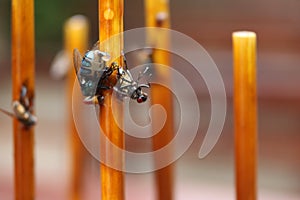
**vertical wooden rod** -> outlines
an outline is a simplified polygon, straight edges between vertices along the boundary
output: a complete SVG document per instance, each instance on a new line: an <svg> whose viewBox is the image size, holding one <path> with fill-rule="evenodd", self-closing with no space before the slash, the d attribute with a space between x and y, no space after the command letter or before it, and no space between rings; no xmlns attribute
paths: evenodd
<svg viewBox="0 0 300 200"><path fill-rule="evenodd" d="M234 32L233 34L234 76L234 118L235 140L236 190L237 200L256 200L256 176L257 154L257 107L256 84L256 34L252 32Z"/></svg>
<svg viewBox="0 0 300 200"><path fill-rule="evenodd" d="M70 65L67 80L68 87L67 96L69 120L69 124L70 136L72 143L72 174L70 196L70 200L78 200L83 199L82 195L82 187L84 167L86 152L85 148L82 144L78 135L76 129L73 119L72 110L72 95L74 83L76 75L71 61ZM73 49L76 48L80 51L81 55L84 55L85 51L87 50L89 34L89 24L87 18L81 15L75 15L67 20L64 26L64 39L65 45L64 49L68 55L69 60L72 61ZM78 99L73 99L74 102Z"/></svg>
<svg viewBox="0 0 300 200"><path fill-rule="evenodd" d="M123 32L123 16L124 4L123 0L99 0L99 37L100 43L104 41L112 36ZM124 176L123 172L111 168L102 163L100 167L101 179L101 194L102 200L124 200ZM119 129L115 121L112 113L111 102L116 100L112 98L112 91L107 91L104 95L104 103L100 105L100 124L106 136L113 143L119 147L123 149L124 147L124 136L123 132ZM104 46L100 46L100 50L106 52L110 54L112 58L120 54L121 50L123 50L123 39L122 35L117 36L112 39ZM113 160L123 165L124 161L123 155L118 154L114 156ZM118 110L118 115L122 117L122 110L121 106L115 110ZM122 65L122 59L118 58L117 60L111 60L111 62L116 61L120 65ZM105 146L104 150L111 152L112 150L109 145ZM116 77L114 73L111 78L111 81L116 81Z"/></svg>
<svg viewBox="0 0 300 200"><path fill-rule="evenodd" d="M34 105L34 100L35 68L34 70L35 62L34 33L34 0L12 0L12 64L13 100L20 100L20 95L21 87L24 86L28 89L27 94L30 106L32 109ZM15 118L13 122L14 138L14 157L15 187L15 200L32 200L35 198L34 183L34 126L26 127Z"/></svg>
<svg viewBox="0 0 300 200"><path fill-rule="evenodd" d="M153 150L157 150L168 144L172 139L174 134L173 125L174 125L173 118L173 114L172 93L166 88L162 86L153 84L151 87L151 98L152 104L158 104L162 105L165 109L167 114L167 119L165 124L161 131L153 137ZM145 6L146 26L151 27L166 28L170 28L170 23L169 0L145 0ZM160 170L156 171L155 175L156 179L157 199L162 200L173 200L173 166L171 165ZM163 45L166 49L169 45L169 36L166 32L154 31L149 31L147 34L147 43L150 45L154 45L158 44ZM152 57L154 63L162 64L170 67L169 53L158 49L154 49ZM158 71L154 74L159 76L169 82L170 82L170 74ZM155 117L153 117L153 127L161 123L154 119L160 119Z"/></svg>

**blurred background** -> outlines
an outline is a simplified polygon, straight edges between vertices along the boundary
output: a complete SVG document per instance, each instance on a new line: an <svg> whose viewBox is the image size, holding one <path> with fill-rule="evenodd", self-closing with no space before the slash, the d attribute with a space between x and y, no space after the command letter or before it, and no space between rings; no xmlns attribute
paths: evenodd
<svg viewBox="0 0 300 200"><path fill-rule="evenodd" d="M278 199L293 200L300 199L300 144L300 87L300 2L296 0L264 0L242 1L228 0L218 1L170 0L172 28L191 37L200 43L212 57L219 68L225 84L228 102L226 122L221 137L212 152L205 158L200 160L197 155L210 119L210 99L204 82L199 76L190 80L197 94L201 111L201 122L197 138L189 149L175 164L175 199L235 199L234 172L234 147L232 97L232 63L231 32L238 30L251 30L256 32L258 36L258 98L259 108L258 119L259 123L258 134L259 139L258 164L258 198L274 200ZM36 59L36 109L39 120L36 130L35 144L36 170L36 195L38 200L67 200L69 195L71 168L71 149L67 118L66 85L65 80L54 81L49 74L50 65L57 52L63 48L63 39L62 30L64 21L75 14L82 14L88 17L91 23L90 46L98 40L97 1L71 0L35 1ZM0 0L0 107L9 110L11 103L11 75L10 20L11 0ZM12 122L10 118L0 114L0 200L13 200L13 157ZM155 199L155 188L152 173L135 175L126 174L126 194L128 200ZM99 199L99 163L88 155L85 168L85 178L83 184L84 200ZM142 0L125 1L125 30L144 26L144 9ZM173 62L177 62L176 66L184 74L193 74L193 69L184 66L184 62L173 59Z"/></svg>

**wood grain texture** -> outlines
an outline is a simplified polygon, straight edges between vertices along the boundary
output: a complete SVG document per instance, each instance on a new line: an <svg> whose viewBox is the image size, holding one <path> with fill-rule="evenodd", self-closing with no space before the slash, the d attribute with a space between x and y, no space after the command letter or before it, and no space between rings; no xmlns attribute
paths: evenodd
<svg viewBox="0 0 300 200"><path fill-rule="evenodd" d="M257 198L256 191L256 178L257 156L257 107L256 84L256 35L252 32L235 32L233 35L234 75L234 119L235 141L235 151L236 195L238 200L254 200Z"/></svg>
<svg viewBox="0 0 300 200"><path fill-rule="evenodd" d="M13 100L19 100L21 88L24 84L28 91L27 94L29 98L30 107L33 108L34 104L35 64L34 35L34 4L33 0L12 0L12 64ZM28 127L25 126L16 119L13 120L14 140L14 151L15 195L15 200L32 200L35 198L34 183L34 126Z"/></svg>
<svg viewBox="0 0 300 200"><path fill-rule="evenodd" d="M100 43L106 40L112 36L123 32L123 18L124 4L123 0L99 0L99 39ZM102 163L100 164L101 183L101 200L120 200L124 199L124 176L123 172L111 168ZM115 122L112 112L112 101L117 100L112 97L112 91L110 90L104 93L105 98L103 104L100 105L100 124L107 138L114 144L120 148L124 149L124 135ZM119 55L123 49L123 37L121 33L119 36L112 39L105 45L100 45L100 50L109 53L112 59L113 58ZM124 162L124 158L123 154L114 153L112 149L111 145L107 145L101 142L103 153L110 157L106 159L113 160L119 167L123 168ZM122 106L117 103L115 108L118 112L117 115L122 116ZM111 60L109 64L114 61L118 62L119 66L123 64L121 57L114 60ZM116 80L116 74L113 74L110 81L114 83Z"/></svg>
<svg viewBox="0 0 300 200"><path fill-rule="evenodd" d="M167 116L166 122L160 132L156 134L153 138L153 151L157 150L163 147L169 143L172 139L174 135L174 131L172 95L171 91L164 87L156 84L151 84L151 100L152 104L158 104L164 107L166 112ZM169 1L165 0L145 0L145 9L146 25L147 27L170 28L170 22ZM173 164L166 167L155 172L155 179L157 194L157 199L162 200L171 200L174 198L173 195ZM163 46L167 49L169 45L169 37L168 33L157 30L155 31L151 31L147 33L147 43L155 46L159 44ZM170 66L169 53L165 51L157 49L153 49L153 63L162 64L166 66ZM160 76L160 78L165 80L170 83L170 74L169 74L158 69L155 73L156 76ZM152 121L153 127L157 126L161 123L155 119L160 119L154 116ZM153 129L158 130L158 127ZM157 159L155 162L159 162Z"/></svg>

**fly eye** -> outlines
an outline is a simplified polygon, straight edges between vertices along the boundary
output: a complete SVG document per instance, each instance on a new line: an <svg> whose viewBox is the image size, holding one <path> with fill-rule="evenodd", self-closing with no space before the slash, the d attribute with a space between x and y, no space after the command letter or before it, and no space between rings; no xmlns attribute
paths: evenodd
<svg viewBox="0 0 300 200"><path fill-rule="evenodd" d="M147 99L147 95L142 95L137 98L137 102L140 103L145 102Z"/></svg>
<svg viewBox="0 0 300 200"><path fill-rule="evenodd" d="M142 97L138 97L137 100L138 103L142 103L143 101Z"/></svg>

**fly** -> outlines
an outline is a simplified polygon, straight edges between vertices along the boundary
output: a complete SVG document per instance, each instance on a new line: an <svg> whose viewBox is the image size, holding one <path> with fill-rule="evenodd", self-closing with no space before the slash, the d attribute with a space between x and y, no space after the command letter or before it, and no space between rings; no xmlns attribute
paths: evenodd
<svg viewBox="0 0 300 200"><path fill-rule="evenodd" d="M13 101L12 106L13 113L12 113L0 108L0 112L1 112L9 116L17 119L26 126L30 127L31 126L35 125L37 121L37 117L36 116L32 114L30 107L28 98L27 93L27 88L24 86L22 86L20 94L20 99L18 100Z"/></svg>
<svg viewBox="0 0 300 200"><path fill-rule="evenodd" d="M137 81L134 80L130 72L127 67L127 63L124 55L123 54L124 67L117 64L119 63L113 62L109 67L107 63L111 59L108 53L99 50L99 43L96 43L93 49L89 51L82 57L80 53L77 49L74 49L73 56L74 66L81 89L82 94L86 97L84 102L89 103L95 103L94 96L98 101L98 102L102 103L104 99L103 92L106 90L114 89L114 90L119 98L129 97L139 103L145 102L148 97L147 93L143 92L141 88L148 88L151 86L148 84L139 84L139 79L147 73L148 68L146 68L144 72L139 75ZM114 84L111 78L111 76L115 70L117 72L116 77L116 83Z"/></svg>

